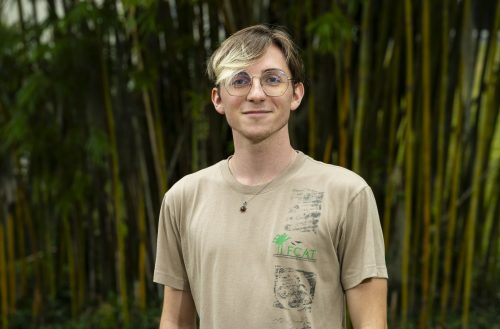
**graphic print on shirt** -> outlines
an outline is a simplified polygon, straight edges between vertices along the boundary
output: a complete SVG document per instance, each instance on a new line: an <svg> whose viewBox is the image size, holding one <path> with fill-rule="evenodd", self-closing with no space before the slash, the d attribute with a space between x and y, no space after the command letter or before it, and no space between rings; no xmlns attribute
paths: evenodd
<svg viewBox="0 0 500 329"><path fill-rule="evenodd" d="M318 225L320 219L324 192L321 192L310 189L305 189L301 190L295 189L292 192L292 198L291 202L292 206L289 210L286 219L287 224L285 226L285 230L289 231L310 232L317 233Z"/></svg>
<svg viewBox="0 0 500 329"><path fill-rule="evenodd" d="M302 311L311 311L316 285L316 274L314 273L277 265L275 268L275 281L274 290L275 298L274 307L284 309Z"/></svg>
<svg viewBox="0 0 500 329"><path fill-rule="evenodd" d="M307 261L314 262L316 261L316 250L310 246L305 245L302 241L297 240L293 240L287 233L282 233L284 234L279 234L274 237L273 242L275 245L275 253L272 255L276 257L281 257Z"/></svg>
<svg viewBox="0 0 500 329"><path fill-rule="evenodd" d="M278 318L273 320L273 324L271 328L269 329L279 329L283 328L292 329L312 329L311 323L309 322L307 318L303 317L299 318L301 319L296 320L290 319L288 320L284 318Z"/></svg>

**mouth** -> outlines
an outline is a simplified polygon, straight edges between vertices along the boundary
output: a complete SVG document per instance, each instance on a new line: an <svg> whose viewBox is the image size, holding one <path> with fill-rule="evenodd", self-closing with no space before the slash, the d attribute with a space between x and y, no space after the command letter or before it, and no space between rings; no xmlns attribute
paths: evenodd
<svg viewBox="0 0 500 329"><path fill-rule="evenodd" d="M251 110L243 112L244 115L264 115L270 113L271 113L271 111L263 110Z"/></svg>

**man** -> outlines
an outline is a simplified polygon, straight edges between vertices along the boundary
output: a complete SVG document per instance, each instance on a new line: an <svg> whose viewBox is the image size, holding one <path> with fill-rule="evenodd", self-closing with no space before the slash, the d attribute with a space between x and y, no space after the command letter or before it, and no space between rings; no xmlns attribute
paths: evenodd
<svg viewBox="0 0 500 329"><path fill-rule="evenodd" d="M182 178L166 193L160 213L157 254L154 281L166 285L160 329L195 328L195 315L199 315L201 328L224 329L321 328L345 328L344 297L346 301L354 328L386 328L387 271L385 266L383 240L377 209L372 192L363 179L348 170L319 162L292 148L289 137L288 124L290 113L298 108L304 95L303 66L297 50L288 35L280 29L259 25L241 30L228 38L214 53L208 61L208 74L215 84L211 96L216 111L225 116L232 131L235 150L232 156L210 167Z"/></svg>

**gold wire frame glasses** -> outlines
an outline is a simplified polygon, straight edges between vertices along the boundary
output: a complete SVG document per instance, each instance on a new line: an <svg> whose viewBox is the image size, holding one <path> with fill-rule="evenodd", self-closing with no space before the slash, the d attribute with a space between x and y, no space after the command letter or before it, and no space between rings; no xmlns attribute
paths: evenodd
<svg viewBox="0 0 500 329"><path fill-rule="evenodd" d="M290 79L286 73L278 69L270 69L263 72L263 73L260 77L251 75L245 71L241 71L234 74L224 85L225 88L230 95L235 96L247 96L253 85L253 79L258 77L262 89L267 96L274 97L282 96L288 88Z"/></svg>

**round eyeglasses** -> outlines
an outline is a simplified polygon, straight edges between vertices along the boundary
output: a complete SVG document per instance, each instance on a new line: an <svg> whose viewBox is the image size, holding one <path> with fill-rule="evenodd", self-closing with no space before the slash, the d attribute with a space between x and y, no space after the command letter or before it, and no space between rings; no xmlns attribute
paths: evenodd
<svg viewBox="0 0 500 329"><path fill-rule="evenodd" d="M259 78L260 84L262 89L267 96L274 97L282 96L286 91L288 89L290 78L282 71L278 69L273 69L269 70L266 70L260 77L252 76L248 73L244 71L237 72L224 84L225 88L230 95L235 96L247 96L252 87L254 78Z"/></svg>

